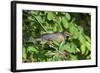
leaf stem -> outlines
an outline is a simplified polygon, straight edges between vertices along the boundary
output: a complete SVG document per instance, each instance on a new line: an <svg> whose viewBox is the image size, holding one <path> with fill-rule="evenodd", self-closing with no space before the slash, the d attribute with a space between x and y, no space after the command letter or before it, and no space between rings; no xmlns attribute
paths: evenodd
<svg viewBox="0 0 100 73"><path fill-rule="evenodd" d="M44 30L46 33L47 31L44 27L38 20L35 16L33 16L40 25Z"/></svg>

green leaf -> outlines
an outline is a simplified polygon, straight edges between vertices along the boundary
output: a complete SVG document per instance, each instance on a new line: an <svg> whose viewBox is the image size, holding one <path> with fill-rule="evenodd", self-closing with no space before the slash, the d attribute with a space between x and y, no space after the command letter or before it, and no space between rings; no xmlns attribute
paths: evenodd
<svg viewBox="0 0 100 73"><path fill-rule="evenodd" d="M64 42L61 42L59 46L59 49L62 49L64 45Z"/></svg>
<svg viewBox="0 0 100 73"><path fill-rule="evenodd" d="M78 26L79 31L82 33L83 33L83 28L80 26Z"/></svg>
<svg viewBox="0 0 100 73"><path fill-rule="evenodd" d="M68 51L69 47L70 49L70 44L68 42L67 44L63 45L60 49Z"/></svg>
<svg viewBox="0 0 100 73"><path fill-rule="evenodd" d="M38 50L32 46L29 46L28 49L29 52L38 52Z"/></svg>
<svg viewBox="0 0 100 73"><path fill-rule="evenodd" d="M53 27L53 31L56 32L57 32L57 23L53 24L56 26Z"/></svg>
<svg viewBox="0 0 100 73"><path fill-rule="evenodd" d="M78 59L76 55L74 55L70 54L70 60L77 60Z"/></svg>
<svg viewBox="0 0 100 73"><path fill-rule="evenodd" d="M30 14L34 15L38 15L38 12L32 11L30 11Z"/></svg>
<svg viewBox="0 0 100 73"><path fill-rule="evenodd" d="M86 40L89 42L91 42L91 39L87 36L85 36Z"/></svg>
<svg viewBox="0 0 100 73"><path fill-rule="evenodd" d="M47 18L49 19L47 20L53 20L54 16L53 12L48 12Z"/></svg>
<svg viewBox="0 0 100 73"><path fill-rule="evenodd" d="M61 48L71 53L75 53L77 48L75 44L73 43L68 43Z"/></svg>
<svg viewBox="0 0 100 73"><path fill-rule="evenodd" d="M88 50L89 49L90 51L91 47L91 44L88 42L85 43L85 44Z"/></svg>
<svg viewBox="0 0 100 73"><path fill-rule="evenodd" d="M61 45L57 42L59 41L54 40L53 43L58 46Z"/></svg>
<svg viewBox="0 0 100 73"><path fill-rule="evenodd" d="M22 56L25 60L26 58L27 55L25 50L27 49L24 47L22 49Z"/></svg>
<svg viewBox="0 0 100 73"><path fill-rule="evenodd" d="M57 53L53 56L53 60L58 61L62 60L61 59L61 54L60 56L58 52L55 52Z"/></svg>
<svg viewBox="0 0 100 73"><path fill-rule="evenodd" d="M57 27L57 32L62 32L63 29L62 28L61 24L58 24Z"/></svg>
<svg viewBox="0 0 100 73"><path fill-rule="evenodd" d="M75 53L77 48L77 46L73 43L71 43L70 47L70 51L73 53Z"/></svg>
<svg viewBox="0 0 100 73"><path fill-rule="evenodd" d="M79 42L80 40L81 44L85 44L86 42L86 41L83 35L81 33L79 36Z"/></svg>
<svg viewBox="0 0 100 73"><path fill-rule="evenodd" d="M77 26L75 26L75 24L70 23L69 30L73 36L71 36L75 39L77 39L78 38L80 34L77 28Z"/></svg>
<svg viewBox="0 0 100 73"><path fill-rule="evenodd" d="M43 20L41 16L35 16L37 20L41 23L43 23Z"/></svg>
<svg viewBox="0 0 100 73"><path fill-rule="evenodd" d="M33 18L30 16L28 16L28 20L31 20Z"/></svg>
<svg viewBox="0 0 100 73"><path fill-rule="evenodd" d="M83 55L85 53L86 49L85 45L81 45L81 48L80 48Z"/></svg>
<svg viewBox="0 0 100 73"><path fill-rule="evenodd" d="M71 18L71 17L69 13L66 13L66 17L69 21Z"/></svg>
<svg viewBox="0 0 100 73"><path fill-rule="evenodd" d="M87 55L87 59L91 59L91 58L90 54L88 57Z"/></svg>
<svg viewBox="0 0 100 73"><path fill-rule="evenodd" d="M51 51L48 51L48 53L47 51L45 55L47 56L51 56L55 55L55 53Z"/></svg>
<svg viewBox="0 0 100 73"><path fill-rule="evenodd" d="M67 17L62 17L62 22L64 27L67 29L69 24L67 19L65 18Z"/></svg>

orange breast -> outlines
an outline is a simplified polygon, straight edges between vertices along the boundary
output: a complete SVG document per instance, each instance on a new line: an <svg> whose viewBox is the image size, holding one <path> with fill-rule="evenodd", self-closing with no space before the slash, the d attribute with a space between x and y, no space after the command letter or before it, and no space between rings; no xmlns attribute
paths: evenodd
<svg viewBox="0 0 100 73"><path fill-rule="evenodd" d="M63 42L65 40L63 35L60 35L59 38L60 42Z"/></svg>

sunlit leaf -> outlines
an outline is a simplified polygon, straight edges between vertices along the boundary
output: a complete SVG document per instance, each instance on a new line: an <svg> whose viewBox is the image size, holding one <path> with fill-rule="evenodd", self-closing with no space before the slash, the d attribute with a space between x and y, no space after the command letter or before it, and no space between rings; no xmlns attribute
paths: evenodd
<svg viewBox="0 0 100 73"><path fill-rule="evenodd" d="M91 39L87 36L85 36L86 40L89 42L91 42Z"/></svg>
<svg viewBox="0 0 100 73"><path fill-rule="evenodd" d="M71 53L75 53L76 52L76 48L77 48L74 43L68 43L61 48Z"/></svg>
<svg viewBox="0 0 100 73"><path fill-rule="evenodd" d="M71 18L70 14L68 13L65 14L67 19L70 20Z"/></svg>
<svg viewBox="0 0 100 73"><path fill-rule="evenodd" d="M62 22L64 27L67 29L69 24L67 19L65 18L67 17L62 17Z"/></svg>
<svg viewBox="0 0 100 73"><path fill-rule="evenodd" d="M78 30L76 26L74 26L76 25L71 23L69 27L69 30L73 36L71 36L75 39L77 39L79 36L80 35Z"/></svg>
<svg viewBox="0 0 100 73"><path fill-rule="evenodd" d="M91 49L91 44L88 42L85 43L85 44L88 49Z"/></svg>
<svg viewBox="0 0 100 73"><path fill-rule="evenodd" d="M26 52L26 48L24 46L22 49L22 55L25 60L27 55Z"/></svg>
<svg viewBox="0 0 100 73"><path fill-rule="evenodd" d="M86 50L86 49L85 45L81 45L81 50L82 54L84 54Z"/></svg>
<svg viewBox="0 0 100 73"><path fill-rule="evenodd" d="M37 49L32 46L29 46L28 49L29 52L39 52L36 50Z"/></svg>
<svg viewBox="0 0 100 73"><path fill-rule="evenodd" d="M57 25L56 23L54 28L53 26L53 31L56 32L57 32Z"/></svg>
<svg viewBox="0 0 100 73"><path fill-rule="evenodd" d="M53 20L54 16L53 12L48 12L47 18L49 19L47 20Z"/></svg>
<svg viewBox="0 0 100 73"><path fill-rule="evenodd" d="M41 23L43 23L43 20L41 16L35 16L37 20Z"/></svg>
<svg viewBox="0 0 100 73"><path fill-rule="evenodd" d="M80 34L79 37L80 42L83 44L85 44L86 41L83 35Z"/></svg>
<svg viewBox="0 0 100 73"><path fill-rule="evenodd" d="M70 54L70 60L77 60L78 59L76 55L74 55Z"/></svg>
<svg viewBox="0 0 100 73"><path fill-rule="evenodd" d="M83 28L80 26L78 26L79 31L82 33L83 33Z"/></svg>

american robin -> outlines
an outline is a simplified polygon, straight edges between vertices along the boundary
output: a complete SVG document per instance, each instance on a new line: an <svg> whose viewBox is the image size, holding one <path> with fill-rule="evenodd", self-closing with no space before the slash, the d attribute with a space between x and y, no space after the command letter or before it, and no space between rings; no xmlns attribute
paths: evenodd
<svg viewBox="0 0 100 73"><path fill-rule="evenodd" d="M28 42L32 42L41 41L51 41L55 40L56 41L61 42L65 41L66 37L66 36L70 36L71 34L67 32L57 32L55 33L50 33L41 35L39 38L34 39L32 38L33 37L29 38Z"/></svg>

